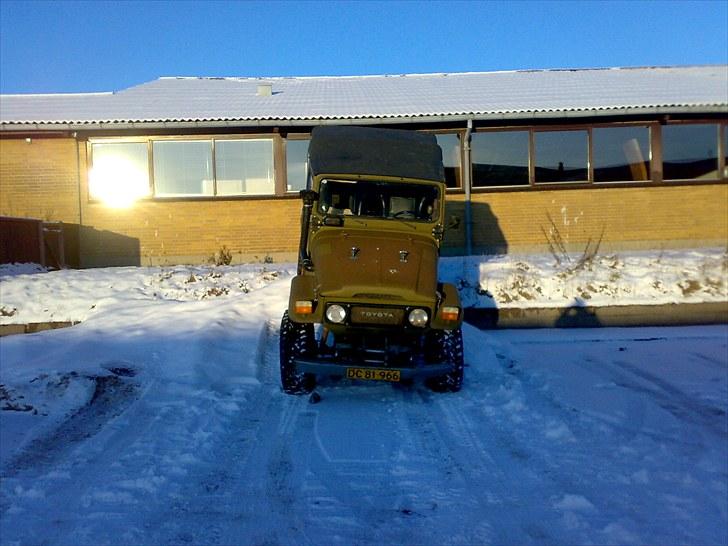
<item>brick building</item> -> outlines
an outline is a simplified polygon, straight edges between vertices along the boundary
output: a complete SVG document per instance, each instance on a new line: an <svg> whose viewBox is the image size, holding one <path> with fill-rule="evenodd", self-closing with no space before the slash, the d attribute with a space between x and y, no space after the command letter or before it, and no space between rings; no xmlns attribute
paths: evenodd
<svg viewBox="0 0 728 546"><path fill-rule="evenodd" d="M563 70L355 77L281 78L164 78L114 93L0 95L0 216L29 217L65 223L68 244L80 266L201 262L226 245L236 260L293 259L298 239L300 210L297 193L305 184L307 139L312 127L321 124L375 125L434 132L443 150L448 181L448 216L461 221L446 234L444 254L543 251L557 239L574 251L591 241L601 241L602 249L725 246L728 238L728 66Z"/></svg>

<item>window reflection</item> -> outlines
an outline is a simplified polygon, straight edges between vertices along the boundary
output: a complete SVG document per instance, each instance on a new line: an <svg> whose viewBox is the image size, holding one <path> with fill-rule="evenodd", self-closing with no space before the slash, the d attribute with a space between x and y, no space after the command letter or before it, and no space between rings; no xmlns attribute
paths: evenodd
<svg viewBox="0 0 728 546"><path fill-rule="evenodd" d="M597 182L626 181L647 181L650 177L649 144L649 129L645 127L613 127L609 128L594 128L592 132L593 144L594 179Z"/></svg>
<svg viewBox="0 0 728 546"><path fill-rule="evenodd" d="M473 181L473 187L527 185L529 181L528 168L528 158L529 136L528 131L505 131L503 132L494 132L476 133L472 135L471 146Z"/></svg>
<svg viewBox="0 0 728 546"><path fill-rule="evenodd" d="M212 158L211 141L154 141L153 148L155 192L157 196L210 196L214 194L214 187L212 175Z"/></svg>
<svg viewBox="0 0 728 546"><path fill-rule="evenodd" d="M576 181L586 181L588 177L587 163L588 163L587 131L581 130L574 131L554 131L536 132L534 136L535 158L535 182L540 183Z"/></svg>
<svg viewBox="0 0 728 546"><path fill-rule="evenodd" d="M457 188L461 187L461 164L460 135L454 134L436 134L437 143L442 150L443 162L445 169L445 179L447 188Z"/></svg>
<svg viewBox="0 0 728 546"><path fill-rule="evenodd" d="M287 184L287 191L298 191L306 188L307 173L308 150L310 139L288 139L286 143Z"/></svg>
<svg viewBox="0 0 728 546"><path fill-rule="evenodd" d="M697 124L695 125L667 125L662 128L663 152L663 179L709 179L718 178L717 145L717 125L709 124Z"/></svg>
<svg viewBox="0 0 728 546"><path fill-rule="evenodd" d="M271 140L231 140L227 141L215 140L215 151L217 190L217 195L260 195L271 194L275 192L274 184L273 151Z"/></svg>

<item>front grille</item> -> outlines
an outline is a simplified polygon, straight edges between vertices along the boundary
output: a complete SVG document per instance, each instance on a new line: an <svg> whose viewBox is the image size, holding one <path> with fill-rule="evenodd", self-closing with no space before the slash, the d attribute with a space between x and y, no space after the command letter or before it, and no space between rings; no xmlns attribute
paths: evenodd
<svg viewBox="0 0 728 546"><path fill-rule="evenodd" d="M384 300L400 300L403 298L400 296L387 294L373 293L358 293L353 295L354 297L361 298L373 299Z"/></svg>
<svg viewBox="0 0 728 546"><path fill-rule="evenodd" d="M398 325L402 324L404 317L404 309L353 306L351 310L351 323L356 324Z"/></svg>

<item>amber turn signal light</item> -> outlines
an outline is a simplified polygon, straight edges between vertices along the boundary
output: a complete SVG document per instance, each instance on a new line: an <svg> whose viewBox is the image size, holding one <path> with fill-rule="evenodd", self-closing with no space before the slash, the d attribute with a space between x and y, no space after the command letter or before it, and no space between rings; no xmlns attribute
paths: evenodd
<svg viewBox="0 0 728 546"><path fill-rule="evenodd" d="M459 308L457 307L446 306L441 309L440 315L443 320L448 321L457 321L459 316Z"/></svg>
<svg viewBox="0 0 728 546"><path fill-rule="evenodd" d="M308 300L300 300L295 302L294 308L296 314L313 314L313 302Z"/></svg>

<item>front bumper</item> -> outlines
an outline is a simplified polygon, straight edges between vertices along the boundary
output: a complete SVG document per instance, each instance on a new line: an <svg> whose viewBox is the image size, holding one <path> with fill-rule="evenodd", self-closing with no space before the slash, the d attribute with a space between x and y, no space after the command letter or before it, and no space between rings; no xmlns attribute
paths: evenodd
<svg viewBox="0 0 728 546"><path fill-rule="evenodd" d="M355 368L367 370L378 370L399 371L402 379L428 378L442 376L454 371L454 365L444 363L440 364L425 364L413 367L388 367L356 362L335 363L328 359L305 358L303 359L296 359L294 362L297 373L307 373L319 375L340 376L346 376L346 372L347 368Z"/></svg>

